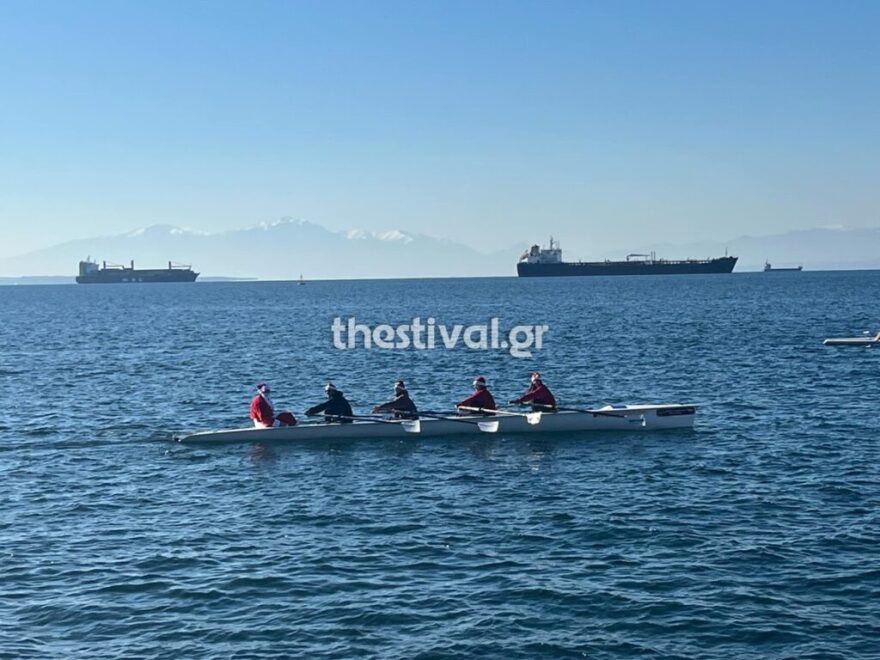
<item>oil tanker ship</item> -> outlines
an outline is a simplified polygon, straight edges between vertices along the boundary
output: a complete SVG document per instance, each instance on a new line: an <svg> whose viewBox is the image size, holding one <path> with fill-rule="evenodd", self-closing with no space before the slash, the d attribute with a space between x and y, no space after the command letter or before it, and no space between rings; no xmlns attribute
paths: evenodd
<svg viewBox="0 0 880 660"><path fill-rule="evenodd" d="M189 265L176 265L169 261L167 268L157 269L135 269L133 259L129 267L112 264L108 265L106 261L100 266L88 259L79 263L79 273L75 281L80 284L109 283L152 283L175 282L194 282L200 273L194 272Z"/></svg>
<svg viewBox="0 0 880 660"><path fill-rule="evenodd" d="M624 261L579 262L563 262L560 244L551 237L549 249L534 245L522 255L517 265L517 275L523 277L637 275L698 274L732 273L739 257L727 256L700 260L696 259L674 260L658 259L655 253L647 254L629 254Z"/></svg>

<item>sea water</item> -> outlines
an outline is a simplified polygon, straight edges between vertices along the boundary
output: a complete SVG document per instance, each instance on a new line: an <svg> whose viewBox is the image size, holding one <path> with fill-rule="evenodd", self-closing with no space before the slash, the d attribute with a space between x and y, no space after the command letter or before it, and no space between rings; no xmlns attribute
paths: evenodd
<svg viewBox="0 0 880 660"><path fill-rule="evenodd" d="M880 330L880 272L804 273L705 276L308 282L0 287L0 657L389 657L781 657L864 658L880 656L880 492L878 396L880 349L823 347L822 338ZM343 390L359 413L390 397L394 379L404 378L417 405L443 411L468 394L474 375L485 375L499 403L523 392L531 370L538 370L564 406L630 402L698 404L695 430L514 436L500 434L191 448L171 441L175 432L245 425L255 382L270 382L277 407L300 413L322 399L327 380ZM547 324L543 347L520 359L503 350L336 349L329 329L335 317L392 325L430 317L444 324Z"/></svg>

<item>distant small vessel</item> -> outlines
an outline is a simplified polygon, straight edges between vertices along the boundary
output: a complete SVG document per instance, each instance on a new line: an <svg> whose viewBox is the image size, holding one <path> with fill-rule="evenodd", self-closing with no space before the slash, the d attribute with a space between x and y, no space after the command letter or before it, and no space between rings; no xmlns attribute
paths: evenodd
<svg viewBox="0 0 880 660"><path fill-rule="evenodd" d="M177 282L194 282L200 274L193 271L189 265L177 265L169 260L167 268L159 269L135 269L133 259L130 263L130 267L103 262L101 266L87 258L87 260L79 262L79 274L76 278L76 283L154 283Z"/></svg>
<svg viewBox="0 0 880 660"><path fill-rule="evenodd" d="M880 346L880 331L875 336L871 336L867 331L864 336L860 337L828 338L823 341L823 345L834 346Z"/></svg>
<svg viewBox="0 0 880 660"><path fill-rule="evenodd" d="M298 281L298 285L301 285L299 286L305 285L305 282L301 273Z"/></svg>
<svg viewBox="0 0 880 660"><path fill-rule="evenodd" d="M769 261L765 261L764 272L800 272L804 268L800 265L796 267L776 267L775 269Z"/></svg>
<svg viewBox="0 0 880 660"><path fill-rule="evenodd" d="M739 257L731 256L703 259L668 260L656 257L655 253L647 254L628 254L625 261L581 262L563 262L559 243L551 237L549 248L542 248L538 245L534 245L520 257L517 267L518 277L577 276L639 275L732 273Z"/></svg>

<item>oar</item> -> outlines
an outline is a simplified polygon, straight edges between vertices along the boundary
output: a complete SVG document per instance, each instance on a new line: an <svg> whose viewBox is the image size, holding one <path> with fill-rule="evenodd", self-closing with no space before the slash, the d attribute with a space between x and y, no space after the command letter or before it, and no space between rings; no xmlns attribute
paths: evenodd
<svg viewBox="0 0 880 660"><path fill-rule="evenodd" d="M459 406L459 409L482 413L491 413L499 415L503 415L525 417L528 424L533 425L539 424L541 420L542 412L521 413L509 411L492 409L470 407L466 406Z"/></svg>
<svg viewBox="0 0 880 660"><path fill-rule="evenodd" d="M476 426L483 432L494 433L498 431L499 427L499 421L495 420L491 421L477 421L460 419L446 414L432 412L418 411L418 415L434 419L444 420L454 422Z"/></svg>
<svg viewBox="0 0 880 660"><path fill-rule="evenodd" d="M327 417L338 419L360 420L386 424L400 425L407 433L420 433L421 428L419 419L411 420L388 420L377 417L357 415L348 416L344 415L327 415Z"/></svg>
<svg viewBox="0 0 880 660"><path fill-rule="evenodd" d="M555 410L569 412L576 412L592 414L592 415L605 416L620 418L626 418L625 414L616 413L592 409L586 409L567 407L556 407L545 404L533 404L533 405L545 408L549 410Z"/></svg>
<svg viewBox="0 0 880 660"><path fill-rule="evenodd" d="M593 409L585 409L565 407L559 407L555 409L561 411L577 412L591 414L595 416L605 416L623 419L627 419L630 415ZM644 413L640 413L637 415L631 415L641 417L641 426L646 428L647 422ZM540 406L544 404L536 404Z"/></svg>

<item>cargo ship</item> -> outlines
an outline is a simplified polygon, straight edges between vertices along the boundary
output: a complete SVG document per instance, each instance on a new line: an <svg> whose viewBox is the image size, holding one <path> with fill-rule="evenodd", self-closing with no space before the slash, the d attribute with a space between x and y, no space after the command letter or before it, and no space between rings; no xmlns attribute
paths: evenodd
<svg viewBox="0 0 880 660"><path fill-rule="evenodd" d="M640 275L686 274L711 274L732 273L739 257L728 256L704 259L669 260L656 257L656 253L646 254L629 254L624 261L579 262L563 262L559 243L551 237L549 249L534 245L520 257L517 267L517 274L521 277Z"/></svg>
<svg viewBox="0 0 880 660"><path fill-rule="evenodd" d="M804 268L800 265L796 267L773 267L769 261L765 261L763 272L799 272Z"/></svg>
<svg viewBox="0 0 880 660"><path fill-rule="evenodd" d="M199 274L193 271L189 265L177 265L169 261L167 268L157 269L135 269L134 261L130 261L130 267L103 262L101 266L89 259L79 262L79 273L75 281L80 284L109 283L153 283L176 282L194 282Z"/></svg>

